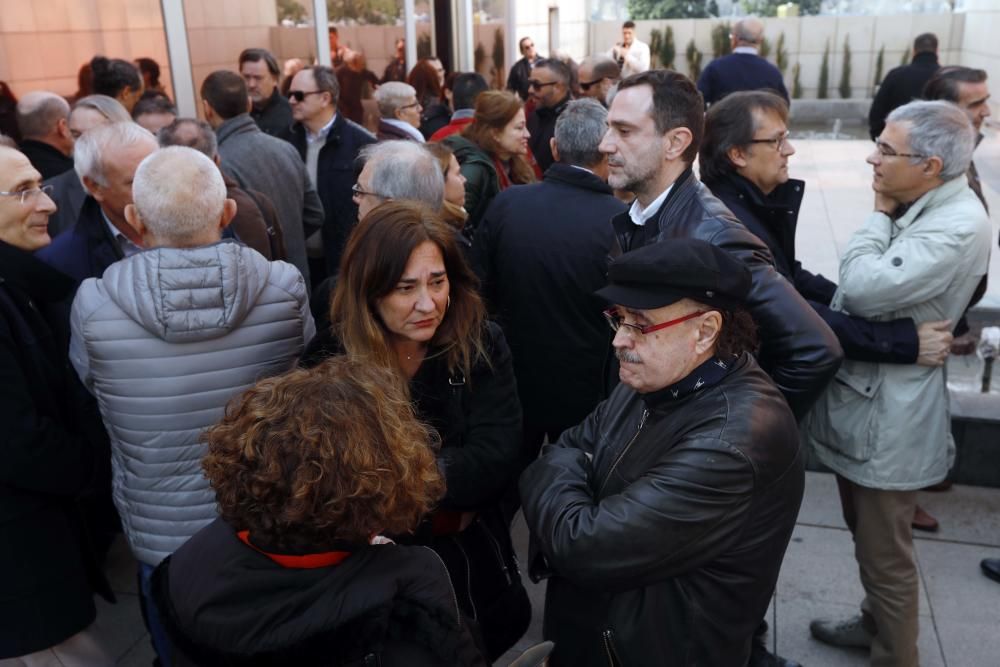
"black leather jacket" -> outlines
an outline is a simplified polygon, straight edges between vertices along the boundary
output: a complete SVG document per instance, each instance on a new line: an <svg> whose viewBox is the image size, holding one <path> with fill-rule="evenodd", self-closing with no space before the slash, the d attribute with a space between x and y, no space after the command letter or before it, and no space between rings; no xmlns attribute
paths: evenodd
<svg viewBox="0 0 1000 667"><path fill-rule="evenodd" d="M844 354L835 335L788 281L775 270L773 257L765 244L755 236L697 179L690 168L678 178L657 214L646 223L647 230L633 224L627 212L612 219L618 247L612 247L612 257L649 243L674 238L698 238L728 251L745 263L752 271L753 283L746 307L757 325L761 346L758 361L781 390L797 419L805 414L836 373Z"/></svg>
<svg viewBox="0 0 1000 667"><path fill-rule="evenodd" d="M557 643L552 665L595 666L746 666L753 632L766 611L801 502L805 478L796 423L780 393L750 355L745 354L731 363L729 372L700 386L691 380L675 399L671 387L644 396L621 384L583 423L563 434L519 479L525 518L534 538L531 574L536 580L549 575L544 625L546 638ZM701 380L704 365L686 379Z"/></svg>

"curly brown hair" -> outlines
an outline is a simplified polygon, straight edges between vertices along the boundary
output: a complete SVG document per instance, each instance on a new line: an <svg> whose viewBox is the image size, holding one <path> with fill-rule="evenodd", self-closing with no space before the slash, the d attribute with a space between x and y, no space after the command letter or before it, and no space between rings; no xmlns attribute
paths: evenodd
<svg viewBox="0 0 1000 667"><path fill-rule="evenodd" d="M403 384L394 372L340 356L309 370L297 370L262 381L229 403L224 419L206 432L208 453L201 464L216 495L221 516L237 530L248 530L257 544L281 551L306 552L329 550L338 543L366 544L376 532L403 533L413 530L444 493L444 483L434 455L440 441L434 430L418 421Z"/></svg>
<svg viewBox="0 0 1000 667"><path fill-rule="evenodd" d="M476 360L488 360L484 343L486 309L478 292L478 280L465 261L455 238L456 231L425 205L415 201L389 201L374 208L351 232L342 257L336 286L330 306L330 317L334 333L350 356L384 367L399 369L398 360L390 345L386 330L378 314L377 303L396 287L414 250L428 240L440 249L449 283L450 305L430 344L444 353L450 373L462 372L467 379L471 378L471 369Z"/></svg>

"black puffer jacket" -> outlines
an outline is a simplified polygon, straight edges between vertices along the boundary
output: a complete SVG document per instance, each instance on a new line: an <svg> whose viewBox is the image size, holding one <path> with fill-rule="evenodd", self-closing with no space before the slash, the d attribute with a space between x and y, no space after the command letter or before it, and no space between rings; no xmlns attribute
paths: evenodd
<svg viewBox="0 0 1000 667"><path fill-rule="evenodd" d="M161 563L154 574L153 595L165 626L179 654L176 665L230 666L311 665L321 666L380 665L387 667L486 666L462 622L445 566L429 548L393 545L359 546L339 564L300 569L287 568L240 541L232 527L218 518Z"/></svg>
<svg viewBox="0 0 1000 667"><path fill-rule="evenodd" d="M739 667L747 664L753 632L767 609L802 498L804 475L796 422L774 384L746 353L721 373L711 360L677 385L643 396L622 384L582 424L564 433L519 479L525 519L534 536L531 575L536 579L549 575L544 632L556 645L552 666L686 666Z"/></svg>
<svg viewBox="0 0 1000 667"><path fill-rule="evenodd" d="M784 395L797 419L805 414L838 370L843 357L842 349L834 333L796 291L794 287L775 270L773 258L766 245L755 236L697 179L690 167L675 181L665 202L644 227L635 226L627 212L612 219L618 247L612 247L612 256L652 243L674 238L697 238L717 246L733 254L751 269L753 282L746 306L758 327L761 344L759 362Z"/></svg>

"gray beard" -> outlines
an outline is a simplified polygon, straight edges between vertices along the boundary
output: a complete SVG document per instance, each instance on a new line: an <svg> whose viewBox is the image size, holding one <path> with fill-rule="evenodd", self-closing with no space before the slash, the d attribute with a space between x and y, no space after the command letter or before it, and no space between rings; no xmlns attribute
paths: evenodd
<svg viewBox="0 0 1000 667"><path fill-rule="evenodd" d="M627 350L616 350L615 355L618 360L634 364L639 364L643 363L639 357L633 353Z"/></svg>

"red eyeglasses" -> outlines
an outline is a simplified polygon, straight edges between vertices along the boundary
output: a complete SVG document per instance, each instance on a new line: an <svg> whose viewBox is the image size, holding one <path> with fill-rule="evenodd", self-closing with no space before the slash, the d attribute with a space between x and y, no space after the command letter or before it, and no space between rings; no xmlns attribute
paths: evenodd
<svg viewBox="0 0 1000 667"><path fill-rule="evenodd" d="M682 317L665 322L646 326L645 327L625 322L623 316L615 309L606 309L603 314L609 325L614 332L618 332L621 327L626 327L640 334L644 335L676 325L703 314L708 311L696 311Z"/></svg>

